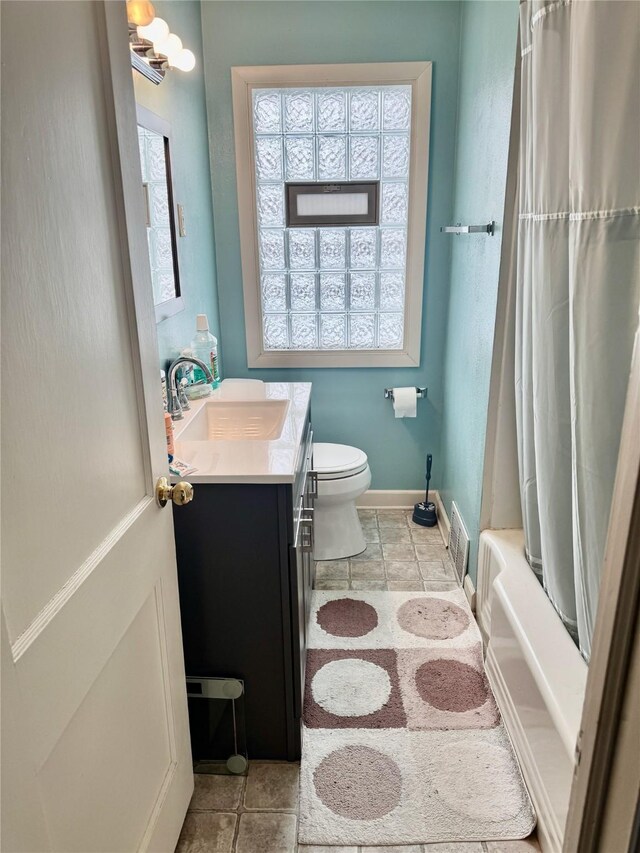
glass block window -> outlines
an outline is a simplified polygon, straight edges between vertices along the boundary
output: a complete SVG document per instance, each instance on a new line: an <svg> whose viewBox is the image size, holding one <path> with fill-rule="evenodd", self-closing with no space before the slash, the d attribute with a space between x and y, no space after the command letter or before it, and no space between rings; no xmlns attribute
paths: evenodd
<svg viewBox="0 0 640 853"><path fill-rule="evenodd" d="M166 159L165 140L163 136L138 125L138 138L142 175L147 207L147 235L154 301L154 306L176 298L177 292L175 275L173 238L171 228Z"/></svg>
<svg viewBox="0 0 640 853"><path fill-rule="evenodd" d="M264 351L311 350L403 350L405 333L404 322L411 139L412 85L252 89L253 151L255 172L261 319ZM285 183L290 182L379 181L379 226L286 228L285 214Z"/></svg>

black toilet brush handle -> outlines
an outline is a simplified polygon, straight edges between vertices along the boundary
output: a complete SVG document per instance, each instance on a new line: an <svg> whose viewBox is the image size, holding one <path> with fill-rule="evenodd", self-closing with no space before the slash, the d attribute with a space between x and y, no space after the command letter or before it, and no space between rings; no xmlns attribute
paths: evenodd
<svg viewBox="0 0 640 853"><path fill-rule="evenodd" d="M428 454L426 460L426 486L425 503L429 503L429 485L431 477L432 458L432 454Z"/></svg>

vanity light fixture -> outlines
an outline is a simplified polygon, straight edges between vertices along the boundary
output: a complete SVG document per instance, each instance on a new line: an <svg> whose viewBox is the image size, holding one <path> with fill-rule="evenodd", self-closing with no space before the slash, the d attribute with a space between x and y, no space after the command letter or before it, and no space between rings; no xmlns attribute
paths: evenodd
<svg viewBox="0 0 640 853"><path fill-rule="evenodd" d="M168 58L168 63L170 68L176 68L182 71L187 72L192 71L196 63L196 58L193 52L188 49L184 48L175 56Z"/></svg>
<svg viewBox="0 0 640 853"><path fill-rule="evenodd" d="M169 36L169 25L161 18L155 16L147 26L137 26L136 31L138 36L143 40L149 41L153 43L160 43Z"/></svg>
<svg viewBox="0 0 640 853"><path fill-rule="evenodd" d="M151 24L155 17L155 10L152 4L149 0L128 0L127 5L127 14L129 23L139 27L145 27Z"/></svg>
<svg viewBox="0 0 640 853"><path fill-rule="evenodd" d="M186 72L193 70L196 63L196 57L192 51L183 47L180 37L171 32L167 23L161 18L156 16L152 4L146 0L128 0L127 9L131 62L131 66L157 85L163 80L167 69L175 69Z"/></svg>
<svg viewBox="0 0 640 853"><path fill-rule="evenodd" d="M153 41L153 53L157 56L164 56L168 60L170 60L177 56L182 49L182 40L175 34L170 32L165 37L156 41Z"/></svg>

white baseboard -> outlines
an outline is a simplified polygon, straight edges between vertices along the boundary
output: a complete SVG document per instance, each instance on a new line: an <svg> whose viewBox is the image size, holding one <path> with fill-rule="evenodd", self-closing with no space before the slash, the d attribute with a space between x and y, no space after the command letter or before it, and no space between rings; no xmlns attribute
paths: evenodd
<svg viewBox="0 0 640 853"><path fill-rule="evenodd" d="M436 497L435 501L437 509L439 524L445 542L448 542L450 530L450 521L439 492L435 492Z"/></svg>
<svg viewBox="0 0 640 853"><path fill-rule="evenodd" d="M468 573L464 578L463 586L463 590L467 598L471 610L475 613L476 605L476 592L475 587Z"/></svg>
<svg viewBox="0 0 640 853"><path fill-rule="evenodd" d="M423 500L425 494L424 490L368 490L356 502L357 506L364 508L399 509L413 509L414 505ZM434 502L437 502L438 495L436 491L430 489L429 494L429 499Z"/></svg>

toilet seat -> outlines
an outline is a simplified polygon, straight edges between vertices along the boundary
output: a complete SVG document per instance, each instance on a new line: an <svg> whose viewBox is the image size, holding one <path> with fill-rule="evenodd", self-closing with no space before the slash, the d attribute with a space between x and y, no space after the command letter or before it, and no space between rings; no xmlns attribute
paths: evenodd
<svg viewBox="0 0 640 853"><path fill-rule="evenodd" d="M367 455L360 449L347 445L327 443L313 443L313 465L320 481L341 479L354 476L366 470L368 463Z"/></svg>

